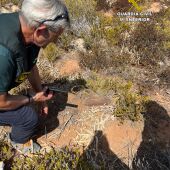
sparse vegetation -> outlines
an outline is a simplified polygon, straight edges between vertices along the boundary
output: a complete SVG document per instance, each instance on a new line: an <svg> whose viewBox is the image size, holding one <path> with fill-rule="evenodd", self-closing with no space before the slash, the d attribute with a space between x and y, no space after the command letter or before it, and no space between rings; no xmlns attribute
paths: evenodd
<svg viewBox="0 0 170 170"><path fill-rule="evenodd" d="M71 30L60 37L57 44L49 44L43 51L42 55L38 64L43 83L54 83L56 88L77 94L81 90L88 88L87 93L88 91L105 96L109 95L112 99L111 104L112 106L110 115L117 118L122 122L126 120L134 121L138 121L142 119L142 112L146 112L145 106L150 99L138 90L138 83L143 88L148 87L150 82L152 87L158 85L169 86L170 82L170 62L169 58L170 46L170 8L161 8L161 12L153 14L150 18L150 22L121 22L116 12L109 13L115 3L115 10L121 8L118 3L107 0L65 0L70 13L71 23ZM87 155L80 152L79 148L70 148L66 147L59 150L54 148L48 153L43 154L39 153L30 158L26 156L21 155L17 158L13 149L4 141L0 141L0 160L5 162L6 166L15 170L20 169L79 169L86 170L94 169L95 166L91 167L92 163L99 169L98 165L105 169L106 162L101 153L97 153L98 138L95 138L97 144L95 144L96 150L89 156L87 150ZM77 52L71 44L74 40L82 39L84 43L84 50L78 52L80 63L85 72L83 75L72 75L72 77L60 77L58 68L54 67L56 61L61 56L73 50ZM8 3L19 4L20 0L1 0L0 5L3 6ZM147 10L147 5L148 1L139 1L141 10ZM14 89L12 93L18 93L29 85L22 85L16 90ZM130 10L135 11L134 7L127 6L121 11ZM96 163L97 156L101 157L101 162ZM89 117L92 118L91 114L94 113L89 108ZM83 118L87 118L87 113L85 110ZM102 115L100 121L106 123L102 119L104 116ZM85 96L80 92L80 98ZM95 157L94 161L90 156ZM106 121L111 117L106 117ZM92 125L97 125L98 121ZM96 113L102 110L97 110ZM102 111L107 109L103 108ZM72 90L74 86L74 92Z"/></svg>
<svg viewBox="0 0 170 170"><path fill-rule="evenodd" d="M83 0L73 3L74 0L71 1L66 1L66 2L70 10L72 20L73 30L76 36L83 38L85 41L85 47L87 50L87 52L81 52L81 64L86 68L97 71L104 70L111 68L116 69L118 68L117 72L124 71L124 66L131 67L140 67L144 68L147 72L149 78L156 74L159 75L160 63L165 63L168 58L169 50L169 21L169 9L165 9L157 14L153 14L150 18L150 22L145 23L145 22L138 23L126 22L120 22L119 18L114 14L107 16L100 12L95 10L98 8L98 1L91 1L89 2ZM146 8L145 1L140 1L140 6ZM84 6L87 6L87 2L89 8L84 8Z"/></svg>

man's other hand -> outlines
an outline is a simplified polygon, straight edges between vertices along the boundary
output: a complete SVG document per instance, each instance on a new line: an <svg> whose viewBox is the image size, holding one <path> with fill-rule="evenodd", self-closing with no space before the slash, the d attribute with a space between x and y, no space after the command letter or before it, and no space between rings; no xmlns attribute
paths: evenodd
<svg viewBox="0 0 170 170"><path fill-rule="evenodd" d="M46 117L48 114L48 104L46 102L43 102L39 103L39 110L40 116Z"/></svg>

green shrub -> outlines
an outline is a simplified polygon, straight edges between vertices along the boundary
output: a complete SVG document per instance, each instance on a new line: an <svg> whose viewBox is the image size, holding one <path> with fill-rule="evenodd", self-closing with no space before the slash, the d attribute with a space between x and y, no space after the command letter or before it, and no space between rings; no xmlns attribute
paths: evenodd
<svg viewBox="0 0 170 170"><path fill-rule="evenodd" d="M112 79L114 78L107 78L99 77L95 72L87 81L87 87L91 89L95 92L108 92L109 90L113 90L115 93L118 89L119 83L115 80Z"/></svg>
<svg viewBox="0 0 170 170"><path fill-rule="evenodd" d="M65 52L69 51L70 45L72 41L73 41L75 37L70 30L70 33L68 30L68 32L63 34L59 37L58 42L57 44L59 49L62 50L66 51Z"/></svg>
<svg viewBox="0 0 170 170"><path fill-rule="evenodd" d="M7 142L1 141L0 142L0 160L2 161L10 159L10 158L13 154L12 155L12 150L10 148L6 143Z"/></svg>
<svg viewBox="0 0 170 170"><path fill-rule="evenodd" d="M80 154L78 150L74 150L74 151L66 147L66 148L59 150L58 151L54 149L50 152L45 154L45 155L38 154L38 155L31 158L30 157L16 158L15 157L13 165L12 169L14 170L25 169L36 169L40 170L51 169L76 169L78 162L79 162Z"/></svg>
<svg viewBox="0 0 170 170"><path fill-rule="evenodd" d="M145 111L145 105L148 100L148 98L140 95L131 91L127 88L119 93L118 98L116 102L116 110L114 111L114 115L122 120L127 119L134 121L137 121L141 119L141 113Z"/></svg>
<svg viewBox="0 0 170 170"><path fill-rule="evenodd" d="M50 43L43 51L43 55L48 58L49 61L53 61L57 59L59 56L63 54L63 50L56 46L56 44L52 43Z"/></svg>
<svg viewBox="0 0 170 170"><path fill-rule="evenodd" d="M163 43L164 47L165 50L168 51L170 50L170 28L169 30L170 26L170 9L168 8L165 12L163 21L162 26L160 32L162 29L162 31L164 35L165 40L164 41Z"/></svg>
<svg viewBox="0 0 170 170"><path fill-rule="evenodd" d="M102 93L106 94L110 91L112 91L114 104L115 104L116 108L113 114L121 120L129 119L130 120L135 121L140 120L141 116L141 113L145 111L145 105L148 101L148 97L140 95L139 92L134 90L133 83L131 82L127 82L122 79L118 78L112 79L114 78L110 78L100 77L95 74L88 80L87 81L87 87L98 93Z"/></svg>
<svg viewBox="0 0 170 170"><path fill-rule="evenodd" d="M15 155L11 148L5 142L1 140L0 143L0 161L3 161L5 164L5 168L15 170L21 170L19 169L25 170L29 169L30 170L37 170L56 169L60 169L64 170L71 169L78 169L80 168L85 170L87 169L91 169L90 165L87 161L85 157L86 156L81 156L80 148L74 147L71 149L67 147L63 148L59 150L52 148L52 149L49 153L45 152L44 154L38 153L34 155L30 156L26 156L22 155L15 156Z"/></svg>
<svg viewBox="0 0 170 170"><path fill-rule="evenodd" d="M13 156L14 158L14 153L11 147L9 147L7 143L5 141L1 140L0 141L0 161L3 161L6 166L7 164L8 168L11 167ZM7 167L6 168L7 170Z"/></svg>

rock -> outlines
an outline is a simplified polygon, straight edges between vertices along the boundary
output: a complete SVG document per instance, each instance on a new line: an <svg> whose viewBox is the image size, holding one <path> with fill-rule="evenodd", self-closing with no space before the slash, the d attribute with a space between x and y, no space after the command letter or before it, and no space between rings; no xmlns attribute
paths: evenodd
<svg viewBox="0 0 170 170"><path fill-rule="evenodd" d="M80 38L79 39L73 40L70 45L72 48L81 52L86 52L85 43L84 39Z"/></svg>
<svg viewBox="0 0 170 170"><path fill-rule="evenodd" d="M84 102L84 105L89 106L96 106L107 105L111 103L110 99L106 97L100 96L90 96L92 97L88 97Z"/></svg>

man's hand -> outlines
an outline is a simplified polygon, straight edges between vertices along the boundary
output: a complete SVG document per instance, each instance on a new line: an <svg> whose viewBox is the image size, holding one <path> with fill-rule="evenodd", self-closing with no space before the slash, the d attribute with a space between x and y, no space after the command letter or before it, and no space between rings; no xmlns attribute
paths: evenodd
<svg viewBox="0 0 170 170"><path fill-rule="evenodd" d="M45 87L42 91L37 93L33 96L33 100L36 102L44 102L51 99L53 97L53 93L51 90L48 94L48 91L47 93L48 87Z"/></svg>
<svg viewBox="0 0 170 170"><path fill-rule="evenodd" d="M39 106L40 116L46 117L48 114L48 106L46 102L43 102L39 103Z"/></svg>

